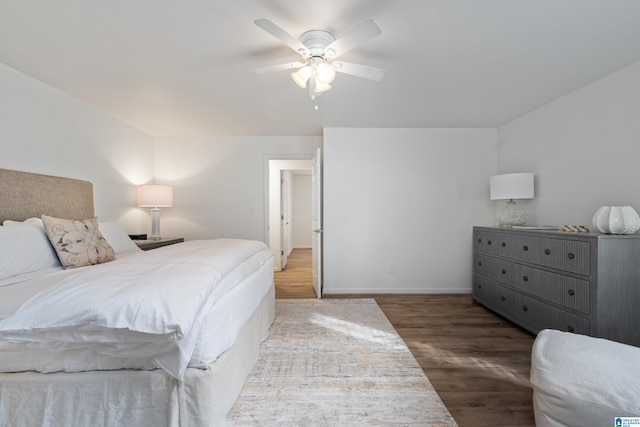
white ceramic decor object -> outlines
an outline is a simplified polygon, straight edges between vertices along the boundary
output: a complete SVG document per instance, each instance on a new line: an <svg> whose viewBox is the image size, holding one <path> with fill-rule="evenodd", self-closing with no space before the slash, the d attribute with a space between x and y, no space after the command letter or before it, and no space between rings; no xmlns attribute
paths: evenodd
<svg viewBox="0 0 640 427"><path fill-rule="evenodd" d="M640 217L636 211L630 206L602 206L595 214L592 221L595 228L601 232L607 234L634 234L640 227Z"/></svg>

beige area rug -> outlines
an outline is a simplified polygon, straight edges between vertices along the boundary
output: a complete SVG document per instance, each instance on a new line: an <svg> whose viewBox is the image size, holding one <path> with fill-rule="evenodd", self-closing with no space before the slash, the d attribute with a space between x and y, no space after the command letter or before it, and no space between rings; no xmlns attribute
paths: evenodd
<svg viewBox="0 0 640 427"><path fill-rule="evenodd" d="M455 422L411 353L373 299L326 299L322 300L276 300L276 317L268 339L262 344L259 359L227 419L229 424L235 426L364 426L368 425L397 426L456 426Z"/></svg>

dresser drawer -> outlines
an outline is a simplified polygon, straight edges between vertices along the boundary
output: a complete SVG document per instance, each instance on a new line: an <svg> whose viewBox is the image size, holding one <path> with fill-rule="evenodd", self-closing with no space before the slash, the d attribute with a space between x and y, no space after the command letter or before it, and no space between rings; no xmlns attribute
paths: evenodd
<svg viewBox="0 0 640 427"><path fill-rule="evenodd" d="M574 314L563 311L551 306L545 306L543 310L543 320L541 324L541 329L553 329L587 335L591 333L589 318L584 318Z"/></svg>
<svg viewBox="0 0 640 427"><path fill-rule="evenodd" d="M582 279L549 272L543 272L543 285L541 295L542 298L563 306L580 312L586 314L590 314L590 282Z"/></svg>
<svg viewBox="0 0 640 427"><path fill-rule="evenodd" d="M473 237L473 250L492 254L496 254L496 247L497 233L494 231L474 230Z"/></svg>
<svg viewBox="0 0 640 427"><path fill-rule="evenodd" d="M590 243L583 241L555 239L551 238L542 239L541 264L549 267L584 275L590 275Z"/></svg>
<svg viewBox="0 0 640 427"><path fill-rule="evenodd" d="M521 264L516 264L512 278L512 285L522 292L563 306L586 314L590 313L590 281L582 279L538 269L539 268Z"/></svg>
<svg viewBox="0 0 640 427"><path fill-rule="evenodd" d="M484 303L489 299L489 295L491 291L491 285L489 281L485 278L476 274L473 275L472 290L472 295L474 299L479 302Z"/></svg>
<svg viewBox="0 0 640 427"><path fill-rule="evenodd" d="M495 258L488 256L486 253L475 251L473 253L473 272L482 275L486 277L490 277L491 271L495 268L493 261Z"/></svg>
<svg viewBox="0 0 640 427"><path fill-rule="evenodd" d="M512 282L514 287L525 293L538 296L542 294L543 284L544 284L543 275L543 271L538 268L516 263L514 270L513 280Z"/></svg>
<svg viewBox="0 0 640 427"><path fill-rule="evenodd" d="M474 272L499 282L511 285L515 270L515 264L508 260L498 258L490 256L481 252L474 252Z"/></svg>
<svg viewBox="0 0 640 427"><path fill-rule="evenodd" d="M480 276L474 275L473 292L474 297L485 306L504 315L510 316L513 314L514 300L514 294L511 290L492 282L489 280Z"/></svg>
<svg viewBox="0 0 640 427"><path fill-rule="evenodd" d="M497 245L496 249L497 251L497 255L506 257L511 258L516 258L517 246L517 235L512 234L508 233L498 233L497 238Z"/></svg>
<svg viewBox="0 0 640 427"><path fill-rule="evenodd" d="M590 275L590 243L585 241L569 240L550 238L546 238L538 236L524 235L510 235L508 239L501 236L498 246L498 251L505 256L513 258L517 260L584 275Z"/></svg>
<svg viewBox="0 0 640 427"><path fill-rule="evenodd" d="M514 245L513 256L515 259L535 264L541 264L542 243L543 243L541 238L537 236L525 235L515 235L515 241Z"/></svg>
<svg viewBox="0 0 640 427"><path fill-rule="evenodd" d="M540 325L543 314L543 309L544 305L541 302L520 294L516 293L514 300L514 315L519 321L537 332L540 330Z"/></svg>

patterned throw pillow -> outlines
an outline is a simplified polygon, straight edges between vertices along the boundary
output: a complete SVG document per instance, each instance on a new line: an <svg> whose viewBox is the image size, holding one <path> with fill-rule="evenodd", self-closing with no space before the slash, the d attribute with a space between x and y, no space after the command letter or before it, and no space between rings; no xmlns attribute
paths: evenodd
<svg viewBox="0 0 640 427"><path fill-rule="evenodd" d="M72 268L98 264L115 260L115 253L113 249L110 245L104 238L98 226L97 218L81 220L71 220L54 218L42 215L42 218L48 238L53 246L62 265L66 268Z"/></svg>

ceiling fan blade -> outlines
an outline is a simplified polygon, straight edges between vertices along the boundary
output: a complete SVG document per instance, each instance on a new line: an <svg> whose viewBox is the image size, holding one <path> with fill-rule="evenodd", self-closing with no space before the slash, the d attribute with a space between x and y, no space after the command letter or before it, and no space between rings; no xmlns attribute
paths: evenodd
<svg viewBox="0 0 640 427"><path fill-rule="evenodd" d="M267 18L261 18L254 21L255 24L278 39L283 42L295 51L307 58L310 54L309 49L305 46L297 39Z"/></svg>
<svg viewBox="0 0 640 427"><path fill-rule="evenodd" d="M325 49L325 55L329 58L335 58L365 42L381 34L381 30L374 20L369 19L342 36L330 44Z"/></svg>
<svg viewBox="0 0 640 427"><path fill-rule="evenodd" d="M292 62L288 63L282 64L277 65L257 68L250 71L254 74L260 75L272 72L284 70L297 69L305 65L305 63L299 62Z"/></svg>
<svg viewBox="0 0 640 427"><path fill-rule="evenodd" d="M339 61L334 61L332 65L335 71L360 77L375 81L380 81L385 76L386 70L378 68L362 65L347 62Z"/></svg>

